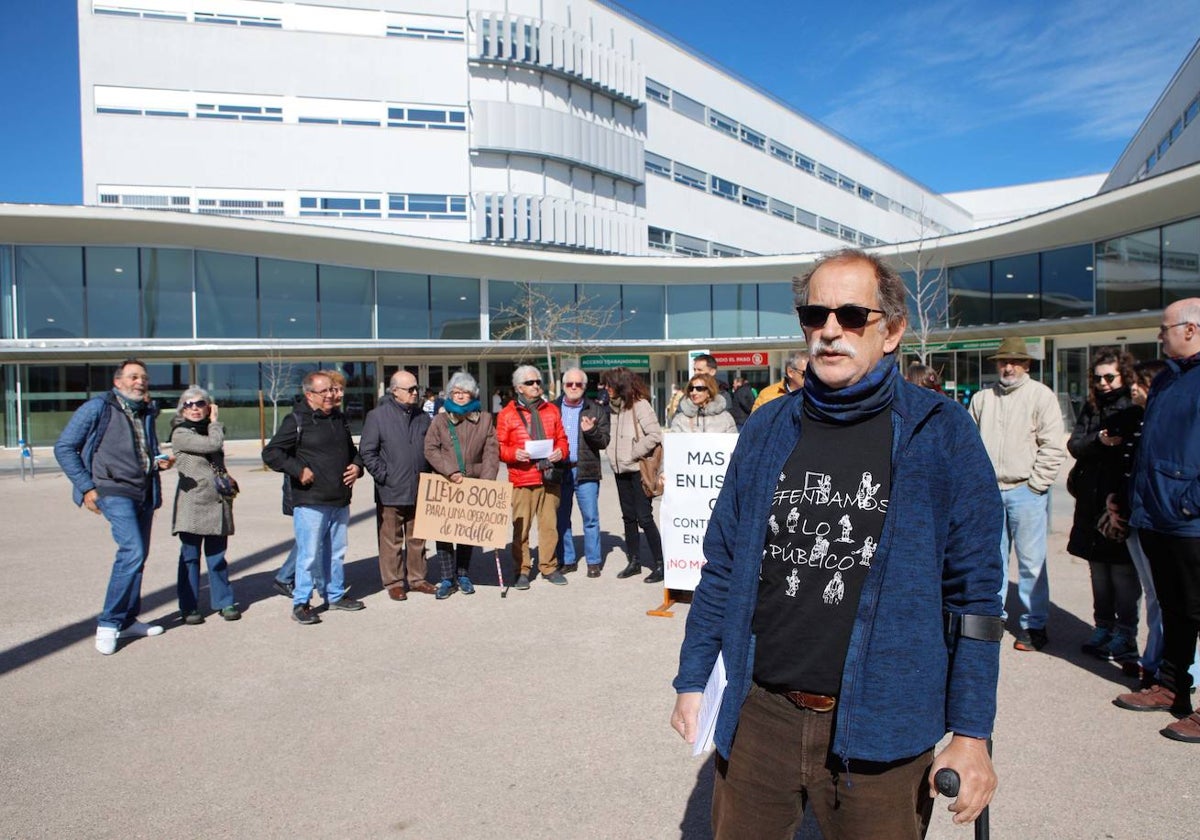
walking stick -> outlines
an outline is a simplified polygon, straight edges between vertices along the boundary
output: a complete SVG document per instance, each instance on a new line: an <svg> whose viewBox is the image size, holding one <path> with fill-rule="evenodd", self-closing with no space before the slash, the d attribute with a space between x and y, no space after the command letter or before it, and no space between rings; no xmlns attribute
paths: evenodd
<svg viewBox="0 0 1200 840"><path fill-rule="evenodd" d="M950 768L943 768L935 774L935 786L942 795L952 798L957 797L960 785L960 778L958 773ZM990 836L989 817L989 807L984 808L974 822L974 834L975 840L989 840ZM989 756L992 752L992 742L989 738L987 744Z"/></svg>
<svg viewBox="0 0 1200 840"><path fill-rule="evenodd" d="M501 597L506 599L508 588L504 582L499 551L499 549L495 549L495 556L498 579L498 583L501 588Z"/></svg>

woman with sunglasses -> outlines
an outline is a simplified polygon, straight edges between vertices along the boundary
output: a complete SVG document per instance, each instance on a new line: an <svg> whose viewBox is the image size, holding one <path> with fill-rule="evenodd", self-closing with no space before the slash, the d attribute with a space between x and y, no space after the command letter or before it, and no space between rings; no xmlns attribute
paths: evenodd
<svg viewBox="0 0 1200 840"><path fill-rule="evenodd" d="M643 580L648 584L663 581L663 555L660 535L653 517L652 501L642 489L639 462L662 443L662 430L649 403L649 392L639 376L626 367L616 367L604 372L599 380L609 396L611 419L610 441L606 451L614 473L624 528L627 565L616 577L624 579L640 574L642 567L639 558L640 537L639 526L651 549L654 568Z"/></svg>
<svg viewBox="0 0 1200 840"><path fill-rule="evenodd" d="M728 410L725 397L721 394L715 378L709 374L697 374L692 377L688 384L686 391L670 424L671 431L680 432L737 433L736 420Z"/></svg>
<svg viewBox="0 0 1200 840"><path fill-rule="evenodd" d="M232 498L218 492L216 477L225 473L224 452L224 427L218 420L218 408L204 388L190 387L181 394L171 428L170 440L175 452L178 481L173 513L172 533L178 535L181 543L177 582L177 595L183 623L191 625L202 624L205 618L199 608L200 556L203 550L209 570L210 605L225 621L236 621L242 616L236 605L228 574L226 555L228 537L234 533Z"/></svg>
<svg viewBox="0 0 1200 840"><path fill-rule="evenodd" d="M1092 358L1088 398L1068 442L1068 450L1077 460L1068 477L1068 488L1076 500L1073 523L1067 547L1069 553L1088 561L1092 586L1095 628L1081 650L1105 660L1136 664L1138 612L1141 587L1126 542L1126 534L1109 529L1102 533L1097 524L1102 516L1107 520L1107 498L1120 490L1124 480L1124 440L1138 430L1141 410L1132 403L1131 387L1136 381L1133 356L1113 348L1100 348Z"/></svg>
<svg viewBox="0 0 1200 840"><path fill-rule="evenodd" d="M424 440L424 455L432 469L452 482L461 483L464 477L491 480L496 480L499 468L498 446L491 415L481 409L477 380L468 373L459 370L451 376L448 386L449 399L443 404L443 411L433 418ZM434 596L439 600L448 598L456 586L463 595L473 594L475 590L468 573L474 546L466 543L455 544L438 540L436 546L441 569L441 577Z"/></svg>

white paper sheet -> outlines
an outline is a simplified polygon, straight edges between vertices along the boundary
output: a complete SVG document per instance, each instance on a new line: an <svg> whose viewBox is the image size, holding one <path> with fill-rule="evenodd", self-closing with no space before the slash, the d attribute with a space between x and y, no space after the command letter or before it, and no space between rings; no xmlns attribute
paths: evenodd
<svg viewBox="0 0 1200 840"><path fill-rule="evenodd" d="M692 752L692 756L701 756L713 748L716 723L727 682L723 656L719 654L711 672L702 696L698 719L698 729Z"/></svg>
<svg viewBox="0 0 1200 840"><path fill-rule="evenodd" d="M537 440L529 440L524 444L524 448L528 454L531 460L538 460L548 458L553 451L553 440L549 439L539 439Z"/></svg>

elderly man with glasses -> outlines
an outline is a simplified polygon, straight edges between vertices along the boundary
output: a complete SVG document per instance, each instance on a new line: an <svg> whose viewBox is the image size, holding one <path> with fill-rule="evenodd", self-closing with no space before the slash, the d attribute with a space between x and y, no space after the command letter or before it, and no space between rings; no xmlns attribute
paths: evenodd
<svg viewBox="0 0 1200 840"><path fill-rule="evenodd" d="M1180 719L1159 730L1164 737L1188 743L1200 743L1200 715L1193 711L1191 692L1193 677L1190 673L1200 629L1200 436L1197 432L1197 412L1200 405L1200 297L1173 302L1164 311L1159 333L1167 367L1152 383L1131 479L1129 525L1137 529L1140 545L1147 558L1161 609L1163 633L1163 661L1160 683L1143 690L1119 696L1114 702L1120 708L1146 712L1165 711Z"/></svg>
<svg viewBox="0 0 1200 840"><path fill-rule="evenodd" d="M567 462L560 464L562 478L558 517L559 552L562 574L576 572L578 565L571 520L573 499L578 501L584 532L584 554L589 578L600 578L602 563L599 514L599 488L602 475L601 455L610 442L610 426L609 411L586 396L587 374L577 366L564 371L562 378L563 391L556 403L561 415L569 447Z"/></svg>
<svg viewBox="0 0 1200 840"><path fill-rule="evenodd" d="M321 584L318 588L328 607L344 611L357 611L365 608L363 602L346 596L343 567L346 552L350 502L354 484L363 474L362 463L343 415L337 407L337 394L332 379L323 371L308 373L302 383L303 400L282 422L279 429L263 450L262 457L267 467L290 476L297 558L292 617L302 625L319 624L320 618L308 602L314 586L313 575L317 561L321 564ZM329 546L328 554L321 548L327 539Z"/></svg>
<svg viewBox="0 0 1200 840"><path fill-rule="evenodd" d="M512 553L517 575L516 589L529 589L532 567L529 540L532 517L538 519L538 554L540 574L553 585L565 585L568 581L558 569L556 550L558 541L557 514L560 498L561 462L569 458L569 446L558 407L544 398L542 377L536 366L524 365L517 368L512 379L517 396L502 409L498 417L496 431L500 458L508 467L508 477L514 488ZM540 453L546 446L551 450L545 454Z"/></svg>
<svg viewBox="0 0 1200 840"><path fill-rule="evenodd" d="M362 459L374 479L379 551L379 563L382 585L393 601L407 600L405 585L410 592L435 594L435 587L426 580L425 540L413 538L412 532L415 522L419 474L430 470L424 454L425 439L432 419L423 409L419 386L411 372L401 369L392 376L389 385L390 398L386 398L366 416L360 442Z"/></svg>

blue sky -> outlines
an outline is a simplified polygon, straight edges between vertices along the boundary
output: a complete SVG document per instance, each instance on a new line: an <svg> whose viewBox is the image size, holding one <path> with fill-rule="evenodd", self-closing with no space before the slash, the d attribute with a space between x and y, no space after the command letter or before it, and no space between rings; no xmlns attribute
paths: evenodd
<svg viewBox="0 0 1200 840"><path fill-rule="evenodd" d="M978 1L806 3L768 1L732 3L727 0L624 0L622 6L938 191L946 192L1105 172L1110 168L1200 34L1200 0L1161 0L1153 3L1124 0L1040 0ZM12 5L0 30L0 162L0 202L78 203L81 193L75 0L5 0Z"/></svg>

